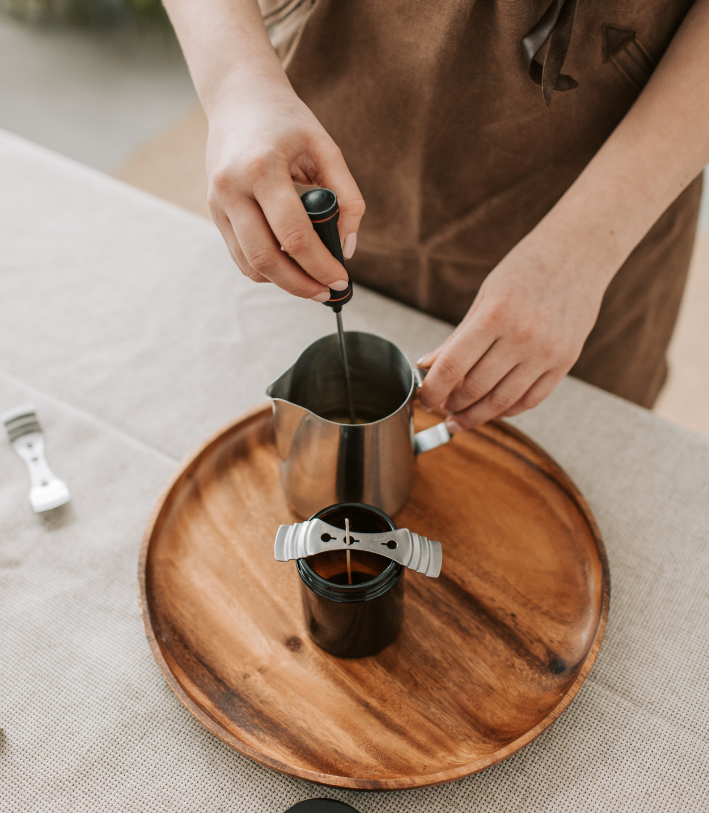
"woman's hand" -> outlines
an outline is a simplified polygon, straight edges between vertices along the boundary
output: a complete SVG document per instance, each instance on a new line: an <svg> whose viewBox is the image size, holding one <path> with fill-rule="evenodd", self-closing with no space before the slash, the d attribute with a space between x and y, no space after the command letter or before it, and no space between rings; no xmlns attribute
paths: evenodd
<svg viewBox="0 0 709 813"><path fill-rule="evenodd" d="M306 105L298 98L285 77L267 75L249 68L233 72L223 80L210 100L207 163L210 211L227 244L232 257L244 275L256 282L272 282L295 296L324 301L329 298L328 287L343 291L349 282L343 266L333 258L317 236L294 187L293 182L330 188L338 195L340 214L338 225L345 258L349 259L355 251L357 233L365 204L338 148Z"/></svg>
<svg viewBox="0 0 709 813"><path fill-rule="evenodd" d="M610 276L599 273L589 263L588 252L579 251L578 242L567 251L560 236L549 232L543 223L512 250L488 276L466 316L442 346L419 361L420 366L430 368L421 392L421 405L430 408L441 407L449 412L448 425L451 432L475 426L496 417L515 415L535 406L545 398L576 361L597 317L602 297Z"/></svg>
<svg viewBox="0 0 709 813"><path fill-rule="evenodd" d="M709 0L695 0L645 89L607 141L542 222L504 258L484 282L466 318L442 346L419 362L423 366L433 365L420 394L424 406L443 407L450 411L449 425L452 430L471 427L497 416L517 414L541 402L577 359L596 318L605 288L638 242L681 191L701 172L709 159L709 80L709 48Z"/></svg>

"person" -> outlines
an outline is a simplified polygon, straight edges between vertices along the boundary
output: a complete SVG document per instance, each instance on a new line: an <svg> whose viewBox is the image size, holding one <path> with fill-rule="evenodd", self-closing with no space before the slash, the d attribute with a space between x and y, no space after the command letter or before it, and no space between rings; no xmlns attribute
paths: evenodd
<svg viewBox="0 0 709 813"><path fill-rule="evenodd" d="M261 0L165 0L210 124L207 159L210 210L236 264L254 282L271 282L296 296L323 302L329 288L344 289L348 274L318 242L293 184L328 186L340 197L339 231L352 279L457 325L447 340L418 362L430 369L420 397L425 407L446 409L451 432L535 407L568 372L648 408L655 401L666 375L665 353L677 315L693 243L701 190L701 173L709 156L709 0L624 0L615 4L570 0L415 2L408 0Z"/></svg>

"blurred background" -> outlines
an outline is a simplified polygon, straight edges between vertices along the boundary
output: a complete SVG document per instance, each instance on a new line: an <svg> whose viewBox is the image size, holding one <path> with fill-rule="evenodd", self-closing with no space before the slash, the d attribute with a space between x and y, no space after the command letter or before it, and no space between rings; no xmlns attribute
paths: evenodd
<svg viewBox="0 0 709 813"><path fill-rule="evenodd" d="M0 0L0 127L208 218L204 161L207 126L178 45L159 0ZM706 188L689 282L670 351L671 373L655 412L709 437L709 192Z"/></svg>

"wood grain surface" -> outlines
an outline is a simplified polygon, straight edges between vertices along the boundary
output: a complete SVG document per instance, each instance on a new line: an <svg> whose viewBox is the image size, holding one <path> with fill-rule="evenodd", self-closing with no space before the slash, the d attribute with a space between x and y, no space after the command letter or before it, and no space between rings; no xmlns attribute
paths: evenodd
<svg viewBox="0 0 709 813"><path fill-rule="evenodd" d="M299 579L294 562L276 563L272 548L278 524L296 521L280 493L270 405L247 414L213 438L179 470L156 505L143 540L139 577L141 610L150 647L169 684L189 711L220 739L261 764L296 777L343 788L392 790L422 787L458 779L496 763L519 750L553 722L569 704L586 677L600 647L608 613L609 577L603 544L590 510L570 479L540 448L506 424L496 422L456 436L451 443L419 457L414 491L395 522L443 543L443 571L437 580L407 570L404 626L396 642L377 656L343 661L321 651L308 639L302 616ZM416 412L417 430L433 424L441 417Z"/></svg>

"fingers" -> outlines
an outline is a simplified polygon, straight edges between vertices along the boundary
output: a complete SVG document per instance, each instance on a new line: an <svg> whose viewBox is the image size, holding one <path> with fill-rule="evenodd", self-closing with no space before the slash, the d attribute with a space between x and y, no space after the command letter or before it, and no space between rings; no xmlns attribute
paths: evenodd
<svg viewBox="0 0 709 813"><path fill-rule="evenodd" d="M421 357L416 363L417 366L426 370L430 369L442 352L451 345L452 342L456 341L461 334L466 331L469 323L474 318L475 312L475 305L473 305L463 319L453 330L445 340L434 350Z"/></svg>
<svg viewBox="0 0 709 813"><path fill-rule="evenodd" d="M452 334L436 349L426 354L418 359L416 363L416 366L424 370L429 370L445 347L449 344L452 339Z"/></svg>
<svg viewBox="0 0 709 813"><path fill-rule="evenodd" d="M275 236L275 242L311 277L324 286L342 290L347 286L348 278L344 267L333 257L317 235L292 182L290 175L274 165L265 171L254 183L253 190L256 201L261 208L268 225ZM246 243L250 236L239 228L235 228L237 238L248 258ZM289 281L295 282L294 277L279 275L281 283L276 282L266 270L259 271L287 290Z"/></svg>
<svg viewBox="0 0 709 813"><path fill-rule="evenodd" d="M538 377L531 375L526 365L520 365L507 374L485 397L465 410L452 414L446 422L451 433L477 426L496 417L511 416L537 405L548 395L563 376L562 371L549 371Z"/></svg>
<svg viewBox="0 0 709 813"><path fill-rule="evenodd" d="M536 376L531 375L525 365L519 365L512 370L491 390L482 399L465 409L451 414L447 420L448 429L453 433L464 429L469 429L501 415L515 405L530 387L530 383L534 381Z"/></svg>
<svg viewBox="0 0 709 813"><path fill-rule="evenodd" d="M229 220L220 210L213 212L213 219L224 239L232 259L244 275L253 281L259 283L266 283L271 282L267 278L252 269L240 248L234 234L233 229Z"/></svg>
<svg viewBox="0 0 709 813"><path fill-rule="evenodd" d="M564 375L563 371L549 371L540 377L527 391L522 398L502 415L499 417L512 417L525 411L534 408L546 398L553 390Z"/></svg>
<svg viewBox="0 0 709 813"><path fill-rule="evenodd" d="M463 332L451 338L432 354L435 358L421 390L420 398L422 406L429 409L444 406L449 396L456 386L494 344L494 336L486 331L478 329ZM426 357L421 361L427 361Z"/></svg>
<svg viewBox="0 0 709 813"><path fill-rule="evenodd" d="M489 393L516 367L520 364L520 357L510 349L504 350L504 343L497 342L490 349L467 373L454 387L444 404L445 409L452 413L457 413L462 411L481 400Z"/></svg>
<svg viewBox="0 0 709 813"><path fill-rule="evenodd" d="M339 233L345 259L350 259L354 253L361 219L365 211L365 203L358 187L352 176L340 151L333 143L328 149L321 150L319 165L323 168L318 172L317 179L319 185L333 190L338 198L340 214L338 224Z"/></svg>
<svg viewBox="0 0 709 813"><path fill-rule="evenodd" d="M254 201L243 198L237 210L227 212L238 246L244 257L248 268L295 296L303 298L314 298L328 294L327 287L310 276L282 250L269 226L259 205Z"/></svg>
<svg viewBox="0 0 709 813"><path fill-rule="evenodd" d="M318 236L293 185L293 180L330 187L338 195L340 214L338 223L344 256L351 257L356 243L356 235L364 209L364 202L339 150L318 124L315 132L309 120L308 126L289 135L284 143L276 135L274 144L251 144L235 159L227 150L226 159L211 172L209 198L212 215L226 241L232 256L245 275L255 280L269 280L293 295L324 300L329 289L344 290L349 282L346 270L330 253ZM306 118L313 119L308 111Z"/></svg>

